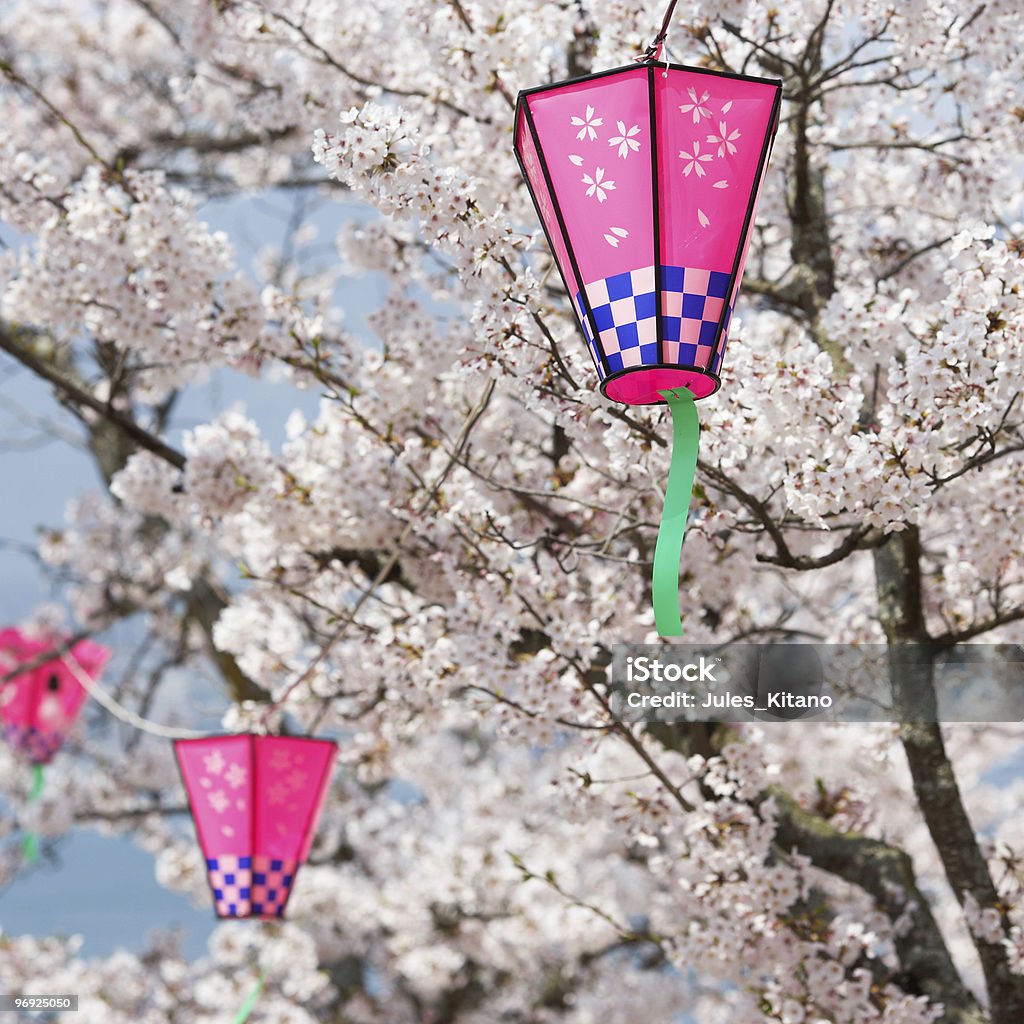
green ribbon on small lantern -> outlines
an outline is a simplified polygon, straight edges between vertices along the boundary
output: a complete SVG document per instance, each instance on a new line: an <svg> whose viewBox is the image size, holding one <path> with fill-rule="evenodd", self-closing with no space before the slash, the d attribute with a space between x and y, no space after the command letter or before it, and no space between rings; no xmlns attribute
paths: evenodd
<svg viewBox="0 0 1024 1024"><path fill-rule="evenodd" d="M692 492L698 454L699 422L693 395L685 388L658 392L666 401L671 412L673 424L672 455L661 521L656 543L653 566L652 597L656 627L660 636L681 636L683 631L679 607L679 574L681 553Z"/></svg>
<svg viewBox="0 0 1024 1024"><path fill-rule="evenodd" d="M233 1024L245 1024L259 999L265 982L265 972L260 972L255 986L233 1020Z"/></svg>
<svg viewBox="0 0 1024 1024"><path fill-rule="evenodd" d="M39 836L33 832L29 832L24 836L22 849L23 857L26 863L32 864L38 859L39 851ZM32 803L40 799L44 786L44 777L43 764L33 764L33 782L27 799L28 803Z"/></svg>

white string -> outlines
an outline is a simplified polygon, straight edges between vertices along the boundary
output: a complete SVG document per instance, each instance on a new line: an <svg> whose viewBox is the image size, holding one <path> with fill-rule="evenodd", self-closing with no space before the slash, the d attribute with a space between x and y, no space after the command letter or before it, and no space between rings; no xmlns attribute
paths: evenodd
<svg viewBox="0 0 1024 1024"><path fill-rule="evenodd" d="M97 702L118 719L138 729L156 736L173 739L185 739L204 738L211 733L160 725L143 718L123 706L98 685L83 669L72 651L70 659L62 654L61 659L90 696L94 698Z"/></svg>

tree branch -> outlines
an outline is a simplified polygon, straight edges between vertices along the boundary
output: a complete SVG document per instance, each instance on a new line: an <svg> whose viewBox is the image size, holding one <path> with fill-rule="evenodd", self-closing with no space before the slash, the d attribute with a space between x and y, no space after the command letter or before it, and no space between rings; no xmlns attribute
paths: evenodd
<svg viewBox="0 0 1024 1024"><path fill-rule="evenodd" d="M901 966L900 986L910 994L919 994L945 1006L941 1024L987 1024L987 1017L978 1003L963 984L925 897L918 887L911 858L907 853L880 840L839 831L822 818L803 809L789 794L776 786L768 790L778 806L776 842L784 852L794 849L811 860L816 867L859 887L873 897L879 907L894 924L900 920L909 922L907 927L894 929L893 939Z"/></svg>
<svg viewBox="0 0 1024 1024"><path fill-rule="evenodd" d="M33 343L40 337L21 330L12 330L9 325L0 325L0 350L5 351L28 369L54 386L64 400L80 407L91 410L116 427L139 446L153 453L179 470L184 468L185 456L142 427L132 418L106 402L100 400L69 373L42 357Z"/></svg>

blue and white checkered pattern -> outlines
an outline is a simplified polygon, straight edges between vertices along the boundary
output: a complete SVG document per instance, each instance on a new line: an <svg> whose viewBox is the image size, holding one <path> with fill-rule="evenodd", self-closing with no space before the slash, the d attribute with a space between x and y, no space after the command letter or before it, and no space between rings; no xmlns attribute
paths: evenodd
<svg viewBox="0 0 1024 1024"><path fill-rule="evenodd" d="M252 857L223 854L218 857L208 857L206 861L209 881L214 896L216 911L219 917L249 917L252 911L251 901Z"/></svg>
<svg viewBox="0 0 1024 1024"><path fill-rule="evenodd" d="M585 338L594 355L600 375L604 377L598 344L606 357L611 374L626 368L658 363L657 308L659 291L664 335L664 363L719 371L724 353L724 343L732 312L731 308L726 312L722 343L713 367L708 366L729 284L729 273L699 268L665 266L661 268L660 290L655 290L655 267L651 266L612 276L585 285L586 294L593 311L598 337L595 341L584 310L581 293L577 293L576 301Z"/></svg>
<svg viewBox="0 0 1024 1024"><path fill-rule="evenodd" d="M6 741L24 754L32 764L47 764L62 746L65 736L62 732L51 730L44 731L32 726L24 726L11 722L4 724L3 730Z"/></svg>
<svg viewBox="0 0 1024 1024"><path fill-rule="evenodd" d="M218 916L240 918L253 916L281 918L299 865L295 860L276 858L261 855L247 856L223 854L218 857L208 857L205 862Z"/></svg>
<svg viewBox="0 0 1024 1024"><path fill-rule="evenodd" d="M264 916L283 916L285 906L299 865L295 860L256 855L253 860L252 893L252 909L254 914Z"/></svg>
<svg viewBox="0 0 1024 1024"><path fill-rule="evenodd" d="M586 285L586 295L593 311L600 346L607 360L610 371L614 373L625 368L658 362L657 329L657 298L655 288L655 268L651 266L609 277ZM592 348L594 344L584 315L585 335ZM577 303L582 308L582 297L577 294Z"/></svg>
<svg viewBox="0 0 1024 1024"><path fill-rule="evenodd" d="M666 362L681 365L688 365L717 372L724 353L724 339L714 366L708 365L727 294L730 274L706 269L662 266L661 271L661 295ZM728 330L731 314L731 308L726 312L724 328Z"/></svg>

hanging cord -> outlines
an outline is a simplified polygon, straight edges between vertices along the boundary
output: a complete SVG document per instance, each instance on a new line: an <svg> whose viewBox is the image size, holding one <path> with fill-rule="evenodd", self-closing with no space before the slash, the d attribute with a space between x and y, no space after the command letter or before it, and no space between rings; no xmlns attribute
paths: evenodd
<svg viewBox="0 0 1024 1024"><path fill-rule="evenodd" d="M24 837L22 850L24 862L32 864L38 859L39 851L39 835L34 832L27 832ZM44 765L37 763L32 765L33 781L27 800L28 803L33 803L41 797L44 786Z"/></svg>
<svg viewBox="0 0 1024 1024"><path fill-rule="evenodd" d="M660 636L681 636L683 631L679 607L679 574L681 554L697 461L699 440L699 420L693 396L686 388L659 392L668 404L673 419L673 437L672 454L662 516L655 548L652 585L652 598L656 627Z"/></svg>
<svg viewBox="0 0 1024 1024"><path fill-rule="evenodd" d="M158 724L141 717L123 706L98 685L81 666L72 651L69 656L63 655L61 659L89 695L115 717L137 729L162 738L179 739L203 738L211 734L207 732L176 728Z"/></svg>
<svg viewBox="0 0 1024 1024"><path fill-rule="evenodd" d="M662 47L668 35L671 20L678 0L671 0L666 11L661 28L658 34L647 48L644 53L634 59L639 62L650 61L658 61Z"/></svg>

